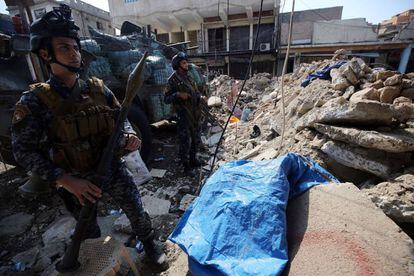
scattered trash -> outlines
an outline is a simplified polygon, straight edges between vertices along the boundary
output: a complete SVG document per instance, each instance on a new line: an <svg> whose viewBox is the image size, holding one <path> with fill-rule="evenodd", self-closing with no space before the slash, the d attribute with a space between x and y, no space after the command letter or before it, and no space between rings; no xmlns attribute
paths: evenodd
<svg viewBox="0 0 414 276"><path fill-rule="evenodd" d="M142 253L144 250L144 248L142 242L138 240L136 245L135 248L138 253Z"/></svg>
<svg viewBox="0 0 414 276"><path fill-rule="evenodd" d="M250 115L252 111L248 108L244 108L242 112L241 119L243 122L247 122L249 119L249 115Z"/></svg>
<svg viewBox="0 0 414 276"><path fill-rule="evenodd" d="M256 125L253 126L253 131L250 135L250 138L256 138L261 135L261 131L259 127Z"/></svg>
<svg viewBox="0 0 414 276"><path fill-rule="evenodd" d="M127 155L123 157L126 162L126 165L128 169L132 174L136 185L140 185L148 181L152 178L145 164L142 159L138 150L133 152L132 152Z"/></svg>
<svg viewBox="0 0 414 276"><path fill-rule="evenodd" d="M157 169L153 168L150 173L152 177L159 178L163 178L165 174L167 171L168 170L161 169Z"/></svg>
<svg viewBox="0 0 414 276"><path fill-rule="evenodd" d="M110 215L117 216L122 214L123 213L122 209L118 209L120 210L110 210L109 213Z"/></svg>
<svg viewBox="0 0 414 276"><path fill-rule="evenodd" d="M20 272L25 271L26 267L26 265L22 262L17 262L13 267L13 271L16 272Z"/></svg>
<svg viewBox="0 0 414 276"><path fill-rule="evenodd" d="M240 121L237 117L233 116L231 116L230 119L230 121L228 122L232 123L236 123Z"/></svg>
<svg viewBox="0 0 414 276"><path fill-rule="evenodd" d="M165 160L165 157L157 157L159 158L154 158L153 161L158 162Z"/></svg>

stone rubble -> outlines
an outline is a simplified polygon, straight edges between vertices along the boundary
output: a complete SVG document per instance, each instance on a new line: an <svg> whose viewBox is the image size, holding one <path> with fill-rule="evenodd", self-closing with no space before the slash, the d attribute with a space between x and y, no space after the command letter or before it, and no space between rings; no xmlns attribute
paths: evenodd
<svg viewBox="0 0 414 276"><path fill-rule="evenodd" d="M257 73L247 80L237 106L239 110L249 109L250 115L246 121L242 120L228 125L217 157L216 166L226 161L241 159L260 160L274 158L292 151L312 158L322 166L333 172L339 172L337 176L344 182L353 181L356 186L362 186L366 181L378 184L378 188L370 191L372 200L387 214L397 222L414 222L414 202L410 200L393 200L402 189L413 198L414 181L404 181L404 188L394 189L379 188L396 179L408 168L413 167L414 137L414 73L402 74L380 68L371 68L360 58L347 59L345 50L337 50L333 58L300 65L293 72L284 76L284 99L285 113L283 117L282 110L281 79L265 73ZM222 74L209 83L212 96L220 98L223 103L228 102L231 92L232 82L236 84L239 92L243 81L234 79ZM301 87L301 83L309 75L339 60L347 60L341 67L330 71L331 80L314 79L307 87ZM222 124L226 122L230 112L228 107L223 105L209 108ZM204 137L203 142L210 152L214 152L217 138ZM260 127L261 135L252 139L253 125ZM285 124L283 142L281 135Z"/></svg>

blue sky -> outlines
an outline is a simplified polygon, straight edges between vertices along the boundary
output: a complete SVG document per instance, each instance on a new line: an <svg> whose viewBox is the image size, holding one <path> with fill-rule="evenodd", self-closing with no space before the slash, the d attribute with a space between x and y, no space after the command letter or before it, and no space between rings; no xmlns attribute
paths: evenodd
<svg viewBox="0 0 414 276"><path fill-rule="evenodd" d="M414 0L296 0L295 10L305 10L311 8L319 8L337 6L344 6L342 17L343 19L354 18L366 18L369 23L377 23L394 15L408 9L414 9ZM106 0L83 0L83 1L102 8L108 10L108 5ZM291 11L292 0L281 0L281 5L285 3L283 11ZM0 13L7 13L4 0L0 0Z"/></svg>

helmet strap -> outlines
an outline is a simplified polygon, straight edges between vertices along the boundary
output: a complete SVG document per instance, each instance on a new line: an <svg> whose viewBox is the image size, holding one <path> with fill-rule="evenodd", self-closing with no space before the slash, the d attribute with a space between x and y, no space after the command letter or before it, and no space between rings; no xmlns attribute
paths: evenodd
<svg viewBox="0 0 414 276"><path fill-rule="evenodd" d="M62 63L57 60L54 52L53 47L50 43L48 46L48 51L50 55L51 59L50 58L49 64L51 63L55 63L59 64L59 65L64 67L68 70L73 73L79 73L82 69L82 68L84 64L82 59L81 64L81 66L79 67L75 67L67 65L66 65Z"/></svg>

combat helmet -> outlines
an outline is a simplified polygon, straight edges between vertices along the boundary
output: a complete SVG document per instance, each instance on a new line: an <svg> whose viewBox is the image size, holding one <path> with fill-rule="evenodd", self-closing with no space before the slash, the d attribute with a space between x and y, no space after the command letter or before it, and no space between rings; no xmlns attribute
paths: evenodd
<svg viewBox="0 0 414 276"><path fill-rule="evenodd" d="M33 22L30 27L30 44L32 53L33 52L37 54L45 39L56 37L67 37L75 39L78 45L80 51L81 48L80 41L78 31L80 30L73 19L71 14L71 10L69 6L62 3L59 7L54 7L53 10L45 14L39 19ZM50 52L52 58L52 62L57 63L65 67L69 70L73 72L77 72L81 69L74 67L65 65L56 60L53 50L49 44L48 49Z"/></svg>
<svg viewBox="0 0 414 276"><path fill-rule="evenodd" d="M188 62L188 58L187 56L184 52L180 52L176 54L172 59L172 60L171 64L173 69L176 70L179 68L179 63L183 60L187 60Z"/></svg>

